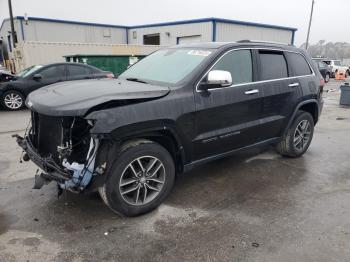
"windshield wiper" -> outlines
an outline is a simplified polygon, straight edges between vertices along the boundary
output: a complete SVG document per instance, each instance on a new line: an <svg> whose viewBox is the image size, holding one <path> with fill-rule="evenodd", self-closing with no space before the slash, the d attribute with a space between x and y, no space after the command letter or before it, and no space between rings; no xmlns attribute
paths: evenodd
<svg viewBox="0 0 350 262"><path fill-rule="evenodd" d="M137 78L126 78L126 80L136 82L147 84L149 84L145 81L141 80Z"/></svg>

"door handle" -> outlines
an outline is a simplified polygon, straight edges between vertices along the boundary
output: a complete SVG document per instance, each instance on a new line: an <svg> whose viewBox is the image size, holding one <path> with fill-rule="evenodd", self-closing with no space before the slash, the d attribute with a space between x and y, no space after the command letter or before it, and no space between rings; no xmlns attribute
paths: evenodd
<svg viewBox="0 0 350 262"><path fill-rule="evenodd" d="M250 95L259 93L259 90L258 89L255 89L246 91L245 92L246 95Z"/></svg>
<svg viewBox="0 0 350 262"><path fill-rule="evenodd" d="M287 86L291 87L295 87L299 86L299 83L292 83Z"/></svg>

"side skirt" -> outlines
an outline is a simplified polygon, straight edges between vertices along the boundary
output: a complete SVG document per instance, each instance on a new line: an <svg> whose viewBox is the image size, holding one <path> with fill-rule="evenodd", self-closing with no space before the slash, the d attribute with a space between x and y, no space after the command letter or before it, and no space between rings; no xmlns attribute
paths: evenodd
<svg viewBox="0 0 350 262"><path fill-rule="evenodd" d="M220 159L226 157L227 157L237 152L248 149L256 147L279 142L282 139L279 137L275 137L277 138L273 138L263 141L247 146L236 149L223 153L211 156L201 159L197 160L185 165L184 168L184 173L185 173L200 165L205 164L214 160Z"/></svg>

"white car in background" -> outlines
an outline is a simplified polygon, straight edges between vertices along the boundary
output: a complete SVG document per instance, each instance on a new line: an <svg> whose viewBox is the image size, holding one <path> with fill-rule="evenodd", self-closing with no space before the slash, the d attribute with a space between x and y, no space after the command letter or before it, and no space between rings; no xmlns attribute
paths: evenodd
<svg viewBox="0 0 350 262"><path fill-rule="evenodd" d="M344 76L347 77L350 75L350 71L349 67L345 66L343 66L340 60L334 60L322 59L322 61L329 65L332 71L332 77L335 77L335 74L338 72L342 72L346 75Z"/></svg>

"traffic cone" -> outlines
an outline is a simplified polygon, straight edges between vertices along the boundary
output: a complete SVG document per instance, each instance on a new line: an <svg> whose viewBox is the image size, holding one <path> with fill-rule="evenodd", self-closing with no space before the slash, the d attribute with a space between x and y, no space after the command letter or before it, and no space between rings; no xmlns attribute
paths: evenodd
<svg viewBox="0 0 350 262"><path fill-rule="evenodd" d="M340 72L339 69L336 73L335 80L345 80L345 73L344 72Z"/></svg>

